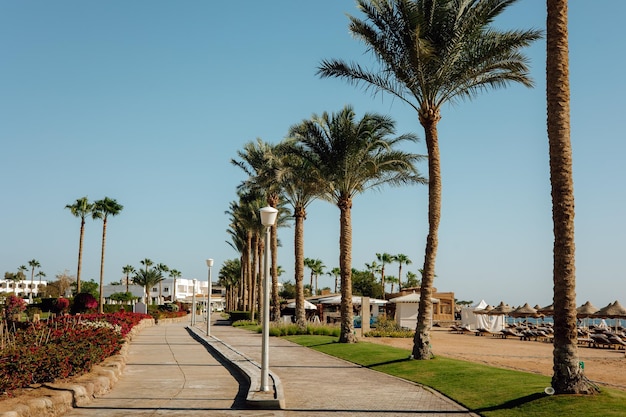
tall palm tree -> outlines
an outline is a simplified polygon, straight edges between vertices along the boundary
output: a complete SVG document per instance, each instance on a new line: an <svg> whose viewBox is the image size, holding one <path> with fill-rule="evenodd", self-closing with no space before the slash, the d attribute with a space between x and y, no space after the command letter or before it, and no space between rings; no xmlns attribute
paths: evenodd
<svg viewBox="0 0 626 417"><path fill-rule="evenodd" d="M383 292L383 300L385 297L385 265L393 262L393 257L391 254L385 253L376 253L377 260L382 263L381 264L381 284Z"/></svg>
<svg viewBox="0 0 626 417"><path fill-rule="evenodd" d="M398 286L398 290L401 291L402 287L402 265L404 264L409 266L412 262L407 255L403 254L398 254L393 256L393 260L398 263L399 263Z"/></svg>
<svg viewBox="0 0 626 417"><path fill-rule="evenodd" d="M130 278L129 280L129 275L135 273L135 268L131 265L127 265L122 268L123 273L126 275L126 293L130 292L129 291L129 284Z"/></svg>
<svg viewBox="0 0 626 417"><path fill-rule="evenodd" d="M256 142L250 142L245 145L243 151L238 151L239 160L231 159L231 163L241 168L250 178L241 184L240 189L257 190L263 191L268 205L274 208L278 208L281 195L281 190L278 178L278 172L281 167L281 163L276 146L263 141L258 138ZM270 232L271 266L270 270L272 282L271 290L272 304L272 314L277 320L280 316L280 311L278 291L277 256L278 243L277 230L278 225L276 223L271 226Z"/></svg>
<svg viewBox="0 0 626 417"><path fill-rule="evenodd" d="M93 204L89 202L86 196L76 200L74 204L65 206L65 208L69 209L74 216L81 219L79 243L78 260L76 283L76 288L77 294L81 292L81 273L82 259L83 245L85 222L85 217L92 215L93 209Z"/></svg>
<svg viewBox="0 0 626 417"><path fill-rule="evenodd" d="M144 264L144 270L147 272L153 264L154 264L152 260L148 258L146 258L140 261L140 262L143 266Z"/></svg>
<svg viewBox="0 0 626 417"><path fill-rule="evenodd" d="M278 178L284 198L291 206L293 210L294 224L294 264L295 286L296 293L295 298L295 313L297 326L301 329L306 329L306 316L304 290L304 224L309 204L321 195L323 188L323 180L317 175L318 171L312 168L309 161L295 153L292 148L297 145L294 141L288 140L279 147L280 161L281 165Z"/></svg>
<svg viewBox="0 0 626 417"><path fill-rule="evenodd" d="M503 87L514 82L532 86L528 73L527 58L521 53L522 49L541 37L541 32L536 30L503 31L491 26L493 20L517 0L468 0L464 1L404 0L357 0L359 9L365 14L366 21L350 16L350 33L363 42L382 68L369 71L359 65L337 60L326 60L322 62L318 72L322 77L339 77L357 85L393 95L414 108L424 129L428 158L428 180L429 188L428 215L429 229L425 250L424 267L413 352L415 359L431 359L430 325L429 320L433 308L431 299L433 287L441 207L441 172L438 131L437 126L441 118L441 108L444 103L473 98L486 89Z"/></svg>
<svg viewBox="0 0 626 417"><path fill-rule="evenodd" d="M572 150L570 138L570 104L568 41L568 0L547 0L547 63L546 67L547 95L547 125L550 161L550 174L552 190L554 234L553 262L554 304L554 337L552 386L557 394L588 394L597 392L593 385L586 379L580 366L577 347L577 320L575 282L574 195L572 172Z"/></svg>
<svg viewBox="0 0 626 417"><path fill-rule="evenodd" d="M355 342L353 318L352 293L352 233L351 210L354 197L370 189L379 188L386 184L397 185L424 182L414 165L420 159L419 155L399 151L394 148L406 141L413 142L417 140L414 135L408 134L392 137L395 133L395 123L390 118L376 114L366 114L358 121L351 106L347 106L339 112L331 115L325 112L321 116L315 115L290 129L289 137L295 138L302 148L302 156L308 159L325 181L325 191L323 198L335 204L340 209L340 254L339 263L341 271L341 325L340 342L345 343Z"/></svg>
<svg viewBox="0 0 626 417"><path fill-rule="evenodd" d="M34 275L39 278L39 282L38 287L39 291L41 289L42 279L43 277L44 279L47 275L41 270L37 272L38 273Z"/></svg>
<svg viewBox="0 0 626 417"><path fill-rule="evenodd" d="M106 235L108 217L118 215L123 210L123 206L114 199L108 197L94 202L92 217L95 219L103 219L103 221L101 255L99 289L99 313L103 313L104 297L103 289L104 285L104 261L105 257Z"/></svg>
<svg viewBox="0 0 626 417"><path fill-rule="evenodd" d="M34 289L34 273L35 269L41 267L40 262L35 259L33 259L28 262L28 264L31 268L31 280L29 296L29 300L32 302L33 298L32 294Z"/></svg>
<svg viewBox="0 0 626 417"><path fill-rule="evenodd" d="M175 269L170 269L169 274L170 278L173 278L173 290L171 300L171 302L176 302L176 293L177 279L181 277L181 272Z"/></svg>
<svg viewBox="0 0 626 417"><path fill-rule="evenodd" d="M326 267L320 259L316 259L314 264L313 265L312 273L313 271L315 278L315 291L316 295L319 295L318 282L319 275L320 275L324 274L324 270Z"/></svg>

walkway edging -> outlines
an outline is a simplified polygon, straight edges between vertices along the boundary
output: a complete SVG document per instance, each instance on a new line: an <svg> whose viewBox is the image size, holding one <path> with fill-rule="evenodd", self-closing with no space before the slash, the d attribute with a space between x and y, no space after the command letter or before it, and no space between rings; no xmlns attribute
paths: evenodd
<svg viewBox="0 0 626 417"><path fill-rule="evenodd" d="M253 408L262 409L285 409L285 398L281 380L277 375L269 370L269 376L273 383L273 391L264 392L260 390L261 384L261 366L256 362L226 343L214 336L210 336L210 339L199 330L188 325L186 328L194 338L205 346L218 354L226 361L230 363L242 373L242 374L250 383L246 400L247 405Z"/></svg>

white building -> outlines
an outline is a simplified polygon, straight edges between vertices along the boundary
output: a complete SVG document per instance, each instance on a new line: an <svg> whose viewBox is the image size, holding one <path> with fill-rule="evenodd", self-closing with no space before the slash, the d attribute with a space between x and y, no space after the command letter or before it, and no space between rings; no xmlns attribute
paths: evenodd
<svg viewBox="0 0 626 417"><path fill-rule="evenodd" d="M32 293L33 297L37 297L40 293L44 292L47 285L47 281L41 281L37 280L33 281L32 286L30 279L21 280L16 282L4 279L0 279L0 293L14 294L21 297L28 297Z"/></svg>
<svg viewBox="0 0 626 417"><path fill-rule="evenodd" d="M182 302L191 303L195 292L196 298L196 302L201 304L206 305L208 290L208 281L180 278L175 280L172 278L168 278L151 288L149 295L151 304L155 303L162 304L166 302L178 301ZM225 288L220 286L213 282L212 287L211 305L217 310L223 309L225 302ZM123 285L107 286L107 292L105 289L105 295L110 290L109 295L115 292L126 292L125 277L122 279ZM140 295L135 290L131 291L136 297L145 298L145 290L141 287L131 284L128 288L135 287L141 288ZM113 287L114 291L110 291Z"/></svg>

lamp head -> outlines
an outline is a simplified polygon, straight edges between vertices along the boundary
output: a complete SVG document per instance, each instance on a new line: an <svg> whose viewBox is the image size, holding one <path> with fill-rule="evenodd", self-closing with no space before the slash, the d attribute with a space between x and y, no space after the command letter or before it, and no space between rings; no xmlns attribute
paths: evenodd
<svg viewBox="0 0 626 417"><path fill-rule="evenodd" d="M267 226L266 227L274 225L275 222L277 217L278 210L272 207L268 206L260 209L261 222L263 226Z"/></svg>
<svg viewBox="0 0 626 417"><path fill-rule="evenodd" d="M206 263L208 267L212 267L214 262L214 260L212 259L208 259L207 258Z"/></svg>

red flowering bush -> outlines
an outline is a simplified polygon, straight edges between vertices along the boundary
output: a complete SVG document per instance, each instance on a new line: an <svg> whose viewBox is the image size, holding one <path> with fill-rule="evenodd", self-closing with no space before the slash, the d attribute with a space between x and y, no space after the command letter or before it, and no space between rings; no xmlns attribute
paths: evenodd
<svg viewBox="0 0 626 417"><path fill-rule="evenodd" d="M48 382L88 372L93 366L119 351L124 341L123 337L137 324L143 319L151 317L147 315L131 313L116 313L114 314L92 314L77 316L65 316L46 322L37 323L16 332L12 342L0 352L0 392L26 387L31 384Z"/></svg>
<svg viewBox="0 0 626 417"><path fill-rule="evenodd" d="M54 312L58 314L66 313L69 310L70 304L69 300L61 297L61 298L56 299L53 306L54 308Z"/></svg>
<svg viewBox="0 0 626 417"><path fill-rule="evenodd" d="M5 300L4 309L4 317L7 322L13 320L14 315L19 314L26 310L26 302L21 298L11 293Z"/></svg>
<svg viewBox="0 0 626 417"><path fill-rule="evenodd" d="M80 313L93 312L98 306L98 300L92 295L88 293L80 293L75 296L71 310L72 314Z"/></svg>

